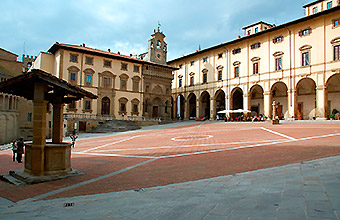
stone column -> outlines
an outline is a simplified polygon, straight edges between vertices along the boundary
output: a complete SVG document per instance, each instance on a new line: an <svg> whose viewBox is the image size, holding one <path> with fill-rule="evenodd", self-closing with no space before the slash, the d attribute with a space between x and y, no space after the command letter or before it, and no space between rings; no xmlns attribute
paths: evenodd
<svg viewBox="0 0 340 220"><path fill-rule="evenodd" d="M264 94L264 115L269 118L273 117L272 116L271 114L272 110L271 112L272 107L271 98L271 92L269 91L265 91Z"/></svg>
<svg viewBox="0 0 340 220"><path fill-rule="evenodd" d="M200 119L201 117L201 108L200 110L201 106L201 100L199 97L196 101L196 118Z"/></svg>
<svg viewBox="0 0 340 220"><path fill-rule="evenodd" d="M33 102L34 106L33 121L33 141L32 148L30 153L30 157L28 157L32 160L27 162L30 163L31 167L30 171L32 175L40 176L44 175L44 150L46 142L46 115L47 105L48 101L44 100L45 87L46 85L39 83L35 83L34 90L34 98ZM25 169L27 164L25 160Z"/></svg>
<svg viewBox="0 0 340 220"><path fill-rule="evenodd" d="M189 118L188 101L186 100L184 100L184 115L183 116L185 120L188 120Z"/></svg>
<svg viewBox="0 0 340 220"><path fill-rule="evenodd" d="M62 143L63 141L63 109L64 105L60 102L61 103L53 103L53 122L52 139L52 143Z"/></svg>
<svg viewBox="0 0 340 220"><path fill-rule="evenodd" d="M296 114L297 110L297 95L295 90L291 89L288 92L288 112L289 116L288 117L292 119L295 119Z"/></svg>
<svg viewBox="0 0 340 220"><path fill-rule="evenodd" d="M214 98L210 98L210 120L215 120L216 116L216 99Z"/></svg>
<svg viewBox="0 0 340 220"><path fill-rule="evenodd" d="M250 94L243 93L243 109L248 110L250 110Z"/></svg>
<svg viewBox="0 0 340 220"><path fill-rule="evenodd" d="M327 101L327 95L326 86L322 85L316 88L316 105L317 103L316 110L316 116L318 120L326 120Z"/></svg>

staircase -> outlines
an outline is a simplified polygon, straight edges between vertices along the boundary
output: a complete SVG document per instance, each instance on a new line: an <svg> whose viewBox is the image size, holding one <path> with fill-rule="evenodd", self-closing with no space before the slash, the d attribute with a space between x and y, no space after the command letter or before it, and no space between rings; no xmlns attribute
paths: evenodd
<svg viewBox="0 0 340 220"><path fill-rule="evenodd" d="M90 130L89 133L105 133L118 132L122 132L132 130L136 130L141 128L136 122L127 120L111 120L101 124L100 124L95 128Z"/></svg>

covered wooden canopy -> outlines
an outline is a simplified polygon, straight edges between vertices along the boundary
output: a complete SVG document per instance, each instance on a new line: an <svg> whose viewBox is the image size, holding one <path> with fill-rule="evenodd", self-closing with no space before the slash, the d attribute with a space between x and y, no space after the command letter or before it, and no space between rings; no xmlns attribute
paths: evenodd
<svg viewBox="0 0 340 220"><path fill-rule="evenodd" d="M52 103L55 99L57 94L58 97L62 96L62 103L69 103L73 100L78 100L82 98L87 97L93 99L99 98L90 92L84 90L77 86L72 85L64 80L58 78L50 74L38 69L33 69L33 70L25 74L20 75L12 78L0 83L0 92L2 92L24 97L29 100L34 100L34 87L37 82L41 82L47 85L47 91L45 91L45 100L46 100Z"/></svg>
<svg viewBox="0 0 340 220"><path fill-rule="evenodd" d="M73 100L79 100L86 97L96 100L97 96L76 86L70 84L65 81L45 72L41 70L34 69L28 73L20 75L0 83L0 92L3 92L23 97L29 100L33 100L34 109L33 114L33 144L26 144L25 157L25 168L24 172L30 175L36 176L59 175L65 175L71 171L71 152L69 143L63 143L63 107L65 103L69 103ZM46 143L46 115L47 103L53 104L53 116L52 143Z"/></svg>

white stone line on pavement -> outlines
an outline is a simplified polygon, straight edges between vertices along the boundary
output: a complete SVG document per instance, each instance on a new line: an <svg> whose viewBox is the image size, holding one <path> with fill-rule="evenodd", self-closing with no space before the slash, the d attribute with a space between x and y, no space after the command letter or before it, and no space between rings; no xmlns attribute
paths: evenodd
<svg viewBox="0 0 340 220"><path fill-rule="evenodd" d="M103 156L118 157L135 158L143 158L148 159L157 158L159 157L147 156L131 155L114 154L97 153L80 152L72 152L72 154L88 155L99 156Z"/></svg>
<svg viewBox="0 0 340 220"><path fill-rule="evenodd" d="M309 137L297 139L292 139L280 141L272 142L268 143L256 144L231 148L218 149L206 151L201 151L189 153L179 154L175 155L159 156L160 159L167 158L179 157L184 156L196 155L208 153L222 152L225 151L241 149L249 148L253 148L261 146L271 145L285 143L301 141L309 140L314 139L329 137L336 136L340 136L340 133L334 133L336 134L332 134L317 136Z"/></svg>
<svg viewBox="0 0 340 220"><path fill-rule="evenodd" d="M222 143L218 143L200 144L182 145L170 145L166 146L150 147L133 148L129 148L123 149L124 148L118 149L101 150L93 151L96 152L102 152L121 151L125 151L144 150L162 149L181 148L199 147L212 146L221 146L228 145L243 144L252 143L252 144L256 143L269 142L273 142L282 140L286 140L284 139L276 139L274 140L253 141L236 142Z"/></svg>
<svg viewBox="0 0 340 220"><path fill-rule="evenodd" d="M84 151L82 151L83 153L94 150L101 148L102 148L112 145L119 143L121 143L135 138L140 137L145 135L137 135L135 136L134 136L124 139L110 143L103 145L93 148L88 149Z"/></svg>
<svg viewBox="0 0 340 220"><path fill-rule="evenodd" d="M291 140L295 140L297 139L286 135L272 130L262 127L260 127L261 129L272 133L286 138Z"/></svg>
<svg viewBox="0 0 340 220"><path fill-rule="evenodd" d="M105 175L88 180L82 182L66 187L56 190L43 194L27 199L17 202L17 204L21 204L23 203L30 202L41 199L58 194L59 193L65 192L65 191L80 187L103 179L114 176L127 171L154 161L158 159L159 158L154 158L149 160L148 160L122 169Z"/></svg>

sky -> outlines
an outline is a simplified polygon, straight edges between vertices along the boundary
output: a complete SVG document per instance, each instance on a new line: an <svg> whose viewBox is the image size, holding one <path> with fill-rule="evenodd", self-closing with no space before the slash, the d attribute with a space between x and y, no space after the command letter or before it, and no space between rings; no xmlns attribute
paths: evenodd
<svg viewBox="0 0 340 220"><path fill-rule="evenodd" d="M102 50L111 49L111 52L119 52L126 55L134 54L135 55L147 52L147 43L153 32L160 23L160 28L166 36L165 40L168 45L168 61L194 52L200 47L204 49L236 39L239 35L244 36L242 27L261 21L278 25L303 17L305 12L302 6L315 0L189 0L88 0L1 0L0 15L0 47L18 55L18 60L21 61L22 55L26 54L36 56L42 51L46 52L55 42L77 45L86 44L86 46Z"/></svg>

